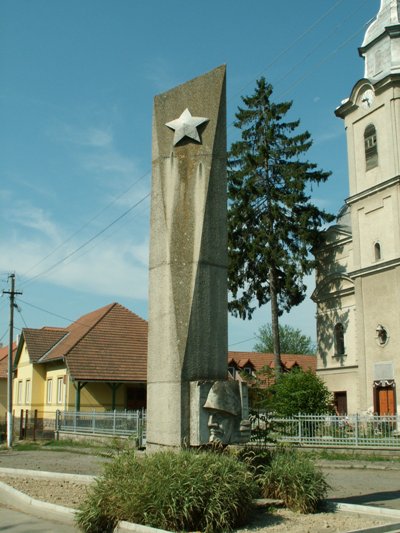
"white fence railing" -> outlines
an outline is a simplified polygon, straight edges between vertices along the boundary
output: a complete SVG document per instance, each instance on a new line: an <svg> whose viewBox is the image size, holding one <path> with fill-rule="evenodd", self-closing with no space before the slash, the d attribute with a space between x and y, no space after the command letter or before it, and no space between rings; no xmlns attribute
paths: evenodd
<svg viewBox="0 0 400 533"><path fill-rule="evenodd" d="M263 413L259 413L251 415L252 429L251 441L260 444L268 442L289 443L301 445L333 447L345 446L352 447L400 448L400 415L388 416L358 415L339 416L321 415L298 415L286 418L273 416ZM136 411L86 412L58 411L56 415L55 430L60 432L93 435L131 436L136 440L139 447L145 446L146 440L146 410Z"/></svg>
<svg viewBox="0 0 400 533"><path fill-rule="evenodd" d="M252 441L259 442L272 441L305 445L325 446L329 447L338 446L363 447L400 448L400 415L388 416L362 415L335 416L319 415L298 415L286 418L271 416L264 413L252 414Z"/></svg>
<svg viewBox="0 0 400 533"><path fill-rule="evenodd" d="M56 431L67 433L98 435L130 436L136 439L139 447L144 446L146 437L146 410L137 410L135 411L85 412L57 411L56 418Z"/></svg>

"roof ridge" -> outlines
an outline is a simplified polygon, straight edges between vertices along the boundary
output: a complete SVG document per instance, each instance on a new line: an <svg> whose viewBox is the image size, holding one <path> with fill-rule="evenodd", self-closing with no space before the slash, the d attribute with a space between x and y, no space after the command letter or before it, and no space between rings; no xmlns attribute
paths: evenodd
<svg viewBox="0 0 400 533"><path fill-rule="evenodd" d="M37 362L40 363L44 360L46 356L62 342L70 333L66 328L61 328L66 330L64 335L46 352L39 358Z"/></svg>
<svg viewBox="0 0 400 533"><path fill-rule="evenodd" d="M85 333L77 339L75 343L69 347L68 351L63 356L67 356L70 351L87 336L89 332L91 332L94 328L117 304L117 302L112 302L114 303L109 304L106 306L104 306L104 311L94 323L89 327L87 327L87 329ZM95 313L99 311L101 308L85 315L83 316L87 316ZM74 323L80 323L84 325L84 324L80 322L81 316L78 320L73 322ZM70 333L70 330L67 331Z"/></svg>

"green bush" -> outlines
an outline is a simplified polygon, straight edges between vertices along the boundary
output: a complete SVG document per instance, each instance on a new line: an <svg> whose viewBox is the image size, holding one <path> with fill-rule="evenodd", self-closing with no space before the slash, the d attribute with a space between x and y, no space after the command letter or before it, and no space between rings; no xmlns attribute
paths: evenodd
<svg viewBox="0 0 400 533"><path fill-rule="evenodd" d="M326 497L329 486L325 479L323 474L316 466L312 459L305 455L300 453L293 449L279 449L270 463L258 477L263 497L268 498L275 498L283 500L286 507L294 511L304 513L312 513L316 511L320 502Z"/></svg>
<svg viewBox="0 0 400 533"><path fill-rule="evenodd" d="M123 520L172 531L194 530L206 532L226 532L237 526L245 523L252 509L252 504L257 488L252 474L243 463L228 455L203 452L197 453L189 451L157 453L143 458L137 458L131 449L117 455L105 469L104 473L90 489L86 500L80 508L77 517L78 526L85 532L96 533L112 531L118 521Z"/></svg>

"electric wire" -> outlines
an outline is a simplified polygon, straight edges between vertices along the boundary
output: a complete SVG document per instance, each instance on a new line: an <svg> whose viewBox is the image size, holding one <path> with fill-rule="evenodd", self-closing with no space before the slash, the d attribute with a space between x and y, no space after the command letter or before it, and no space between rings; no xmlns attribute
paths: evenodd
<svg viewBox="0 0 400 533"><path fill-rule="evenodd" d="M17 301L32 308L43 312L47 314L68 322L70 325L73 324L78 324L83 326L87 328L91 328L93 325L93 323L89 324L82 321L78 319L79 320L75 320L63 316L36 305L26 301L18 297L19 298L16 298Z"/></svg>
<svg viewBox="0 0 400 533"><path fill-rule="evenodd" d="M150 196L150 192L106 226L82 244L52 265L46 269L25 281L20 285L27 286L34 281L44 276L72 257L95 241L111 227L122 219L134 209L143 201ZM149 171L144 174L111 202L90 219L64 241L24 273L24 277L32 270L41 264L58 250L70 241L85 228L88 226L119 199L126 194L142 179L149 174ZM267 65L266 69L270 68L301 41L304 37L313 31L331 12L342 4L344 0L339 0L303 32L288 46L281 52ZM342 48L351 40L363 30L359 30L348 38L338 47L319 62L319 66L326 62L329 58ZM285 93L291 90L309 76L310 72L300 78L285 91ZM296 67L310 56L317 47L314 47L301 61L296 64ZM98 245L97 241L91 249ZM283 77L288 77L288 73Z"/></svg>
<svg viewBox="0 0 400 533"><path fill-rule="evenodd" d="M130 191L136 185L142 180L149 175L149 171L146 172L136 180L126 189L105 206L92 217L88 220L74 232L67 237L63 242L58 245L44 257L32 266L20 276L24 277L23 278L27 277L28 273L33 270L54 254L57 251L70 241L77 235L80 233L93 222L102 214Z"/></svg>
<svg viewBox="0 0 400 533"><path fill-rule="evenodd" d="M147 194L126 210L105 227L99 231L85 242L52 265L45 270L32 277L24 284L21 284L25 287L29 285L38 278L44 276L56 268L61 264L81 250L96 239L114 225L126 216L146 199L150 196L150 192Z"/></svg>

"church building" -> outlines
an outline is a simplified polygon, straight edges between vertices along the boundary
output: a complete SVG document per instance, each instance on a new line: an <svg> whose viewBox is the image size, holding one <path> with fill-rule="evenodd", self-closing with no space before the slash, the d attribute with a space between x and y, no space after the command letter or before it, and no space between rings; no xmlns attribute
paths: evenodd
<svg viewBox="0 0 400 533"><path fill-rule="evenodd" d="M377 16L367 29L359 54L365 61L364 77L355 84L348 98L342 101L334 113L344 121L347 141L349 180L349 196L338 216L337 223L326 230L324 246L316 252L318 263L316 285L313 298L317 305L318 374L334 394L337 411L342 414L368 411L382 415L400 413L400 395L395 392L400 383L400 0L382 0Z"/></svg>

